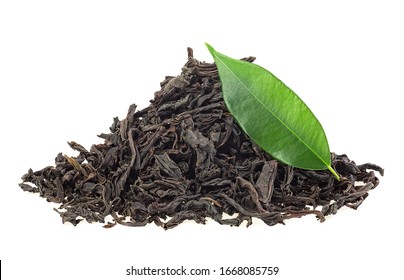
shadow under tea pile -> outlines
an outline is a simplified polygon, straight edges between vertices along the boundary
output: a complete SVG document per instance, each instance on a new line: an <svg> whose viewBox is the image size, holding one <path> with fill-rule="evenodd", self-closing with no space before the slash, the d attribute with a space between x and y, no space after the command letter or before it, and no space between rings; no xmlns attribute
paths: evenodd
<svg viewBox="0 0 404 280"><path fill-rule="evenodd" d="M105 223L105 217L112 215L114 223L107 222L104 227L111 227L117 223L129 226L143 226L152 222L166 229L174 227L186 220L193 220L198 223L205 223L207 216L221 224L238 226L245 220L249 226L255 217L270 225L282 223L287 219L313 214L322 222L326 215L335 214L340 207L346 206L356 209L368 195L368 191L376 187L380 183L373 170L383 175L383 169L373 164L357 165L345 155L332 155L332 166L342 177L338 182L329 171L312 171L293 168L275 160L253 143L239 127L224 105L218 73L214 64L200 62L193 58L192 50L188 48L188 60L179 76L166 78L161 84L161 90L157 91L149 107L136 112L136 105L130 105L126 120L115 118L109 133L99 135L105 140L104 144L93 145L89 151L73 141L68 144L80 153L78 157L71 157L60 154L55 158L55 166L50 166L35 172L30 170L23 177L20 186L24 191L37 192L48 201L62 204L57 211L64 221L76 225L82 220ZM232 217L223 218L225 212ZM252 62L254 57L244 59Z"/></svg>

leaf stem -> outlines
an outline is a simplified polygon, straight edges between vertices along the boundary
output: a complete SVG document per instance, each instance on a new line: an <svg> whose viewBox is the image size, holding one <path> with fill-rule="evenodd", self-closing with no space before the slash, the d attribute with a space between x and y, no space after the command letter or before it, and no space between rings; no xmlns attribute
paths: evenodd
<svg viewBox="0 0 404 280"><path fill-rule="evenodd" d="M332 165L327 165L328 170L335 176L338 181L340 181L340 177L338 173L330 166Z"/></svg>

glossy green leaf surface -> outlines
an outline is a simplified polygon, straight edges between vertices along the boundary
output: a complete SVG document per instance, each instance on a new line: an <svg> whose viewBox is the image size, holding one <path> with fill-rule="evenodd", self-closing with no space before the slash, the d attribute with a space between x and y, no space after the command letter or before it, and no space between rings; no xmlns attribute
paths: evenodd
<svg viewBox="0 0 404 280"><path fill-rule="evenodd" d="M216 63L221 81L224 100L228 109L244 131L254 142L279 161L298 168L317 170L328 169L339 179L338 174L332 169L330 152L328 142L324 131L319 121L303 101L289 88L269 71L255 64L248 62L231 58L218 52L211 46L206 44Z"/></svg>

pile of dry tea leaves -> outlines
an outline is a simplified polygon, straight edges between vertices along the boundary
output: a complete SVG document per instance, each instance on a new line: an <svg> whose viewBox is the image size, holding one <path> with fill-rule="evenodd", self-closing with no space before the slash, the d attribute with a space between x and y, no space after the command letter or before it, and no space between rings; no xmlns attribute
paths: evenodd
<svg viewBox="0 0 404 280"><path fill-rule="evenodd" d="M313 214L321 221L328 215L337 213L338 209L344 206L356 209L379 183L374 171L383 175L383 169L373 164L357 165L345 155L332 155L332 166L341 176L340 182L328 171L303 170L285 165L272 158L253 143L239 127L224 105L216 65L197 61L193 56L192 49L188 49L188 60L178 77L166 77L147 108L136 112L136 105L131 105L124 121L115 118L109 133L99 135L105 140L103 144L94 145L88 150L74 142L69 142L70 147L79 152L77 157L58 154L54 165L35 172L30 170L22 178L21 188L25 191L38 193L48 201L62 204L57 211L64 221L76 225L82 220L104 223L104 228L120 224L130 226L143 226L152 222L166 229L172 228L186 220L193 220L198 223L205 223L208 216L220 224L238 226L245 220L249 226L255 217L270 225L281 223L288 219ZM110 214L114 223L104 221ZM252 62L254 57L243 59ZM231 217L224 218L224 212Z"/></svg>

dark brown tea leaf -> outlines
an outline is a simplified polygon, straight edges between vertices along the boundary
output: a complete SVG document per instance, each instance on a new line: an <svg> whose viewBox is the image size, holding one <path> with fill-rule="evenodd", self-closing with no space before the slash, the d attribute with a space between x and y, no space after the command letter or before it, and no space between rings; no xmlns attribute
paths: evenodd
<svg viewBox="0 0 404 280"><path fill-rule="evenodd" d="M217 70L215 64L200 62L193 57L192 49L188 49L188 60L178 77L166 77L147 108L136 112L136 105L131 105L124 120L114 119L109 133L100 135L105 143L94 145L88 150L75 142L69 142L70 147L80 153L77 157L58 154L55 159L55 165L46 167L38 171L29 170L22 178L21 188L25 191L37 193L48 201L59 203L60 207L56 209L63 221L76 225L81 221L104 223L107 229L117 224L129 226L142 226L153 223L166 229L173 228L188 219L204 225L207 217L223 225L239 226L245 220L249 226L256 217L268 225L275 225L289 219L314 214L321 222L328 215L337 213L338 209L345 206L355 209L367 198L368 192L380 183L374 171L383 175L383 169L373 164L357 165L345 155L331 154L331 164L341 176L339 183L333 175L325 170L305 170L288 166L274 159L253 143L237 124L224 104ZM243 59L251 62L255 59L250 57ZM113 222L106 221L106 217L112 217ZM223 218L225 213L232 217Z"/></svg>

